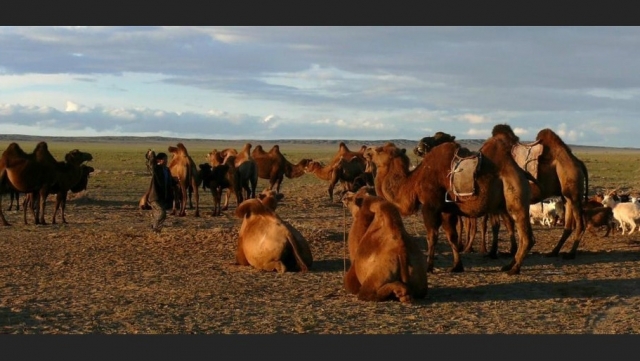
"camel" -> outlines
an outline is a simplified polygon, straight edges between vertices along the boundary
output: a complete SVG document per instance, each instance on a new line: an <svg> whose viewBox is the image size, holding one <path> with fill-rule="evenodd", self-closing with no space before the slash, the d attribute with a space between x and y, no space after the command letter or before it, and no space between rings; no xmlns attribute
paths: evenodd
<svg viewBox="0 0 640 361"><path fill-rule="evenodd" d="M218 164L212 167L210 164L201 164L203 185L210 189L213 199L214 205L212 213L212 216L217 216L221 215L221 211L228 209L229 194L232 190L236 194L236 198L242 200L242 189L239 182L237 181L238 175L237 169L234 166L232 160L227 160L227 163L223 164ZM228 189L226 201L224 207L221 206L222 193L224 189Z"/></svg>
<svg viewBox="0 0 640 361"><path fill-rule="evenodd" d="M261 145L257 145L252 152L252 156L256 163L258 170L258 177L260 178L269 180L269 189L273 189L275 187L276 192L280 193L280 187L284 177L285 176L290 179L299 177L305 174L304 168L311 159L302 159L296 165L289 162L280 151L279 145L274 145L269 152L265 152Z"/></svg>
<svg viewBox="0 0 640 361"><path fill-rule="evenodd" d="M33 152L29 154L23 151L17 143L13 142L7 147L0 158L0 178L6 176L9 183L14 189L20 192L25 193L39 192L39 218L36 219L36 224L46 224L44 216L45 211L46 197L50 188L57 180L59 168L60 167L58 163L49 151L47 143L42 141L37 144ZM2 211L0 195L0 219L5 227L10 225L6 220Z"/></svg>
<svg viewBox="0 0 640 361"><path fill-rule="evenodd" d="M53 185L49 190L50 194L56 194L56 205L52 220L52 224L56 224L56 216L59 210L61 210L62 223L66 223L65 213L67 194L70 191L75 194L87 189L89 175L96 170L92 167L81 163L79 167L79 179L74 180L77 175L75 167L69 167L69 172L65 175L64 180ZM27 224L27 218L26 214L27 209L31 209L35 219L37 219L37 210L34 205L39 201L39 193L26 193L23 203L24 215L24 223ZM73 183L73 185L68 187L66 191L64 190L68 185ZM68 153L67 158L70 157Z"/></svg>
<svg viewBox="0 0 640 361"><path fill-rule="evenodd" d="M212 172L217 168L216 177L212 178L216 180L215 184L208 184L207 187L218 187L210 189L214 197L214 215L220 215L219 211L228 209L229 199L232 192L235 196L238 207L244 201L243 189L250 194L249 182L242 183L242 176L239 169L235 165L235 155L227 153L227 150L217 151L215 148L212 152L208 153L207 157L212 168ZM223 189L227 189L226 197L224 206L219 210L215 210L220 204L218 196L221 198ZM223 152L228 155L223 158ZM225 174L223 178L217 175ZM224 165L223 168L218 166ZM208 183L212 182L209 179Z"/></svg>
<svg viewBox="0 0 640 361"><path fill-rule="evenodd" d="M357 294L358 299L369 301L381 301L396 299L402 302L410 303L413 299L426 297L428 285L426 265L425 259L417 243L406 231L402 221L401 215L396 206L382 198L371 194L373 188L364 186L355 193L348 191L342 199L343 204L352 212L353 220L348 239L350 266L344 278L345 289L352 294Z"/></svg>
<svg viewBox="0 0 640 361"><path fill-rule="evenodd" d="M0 181L0 196L5 193L9 193L10 199L10 204L6 211L10 211L13 209L14 199L16 204L15 210L19 212L19 192L15 190L15 189L8 181L7 177L6 172L1 175Z"/></svg>
<svg viewBox="0 0 640 361"><path fill-rule="evenodd" d="M172 146L167 147L172 156L168 166L171 173L172 177L177 178L180 197L179 201L180 207L178 214L179 218L186 215L186 204L190 187L195 196L195 217L199 217L199 195L198 188L199 184L198 169L194 161L189 155L187 150L183 143L179 142L176 147ZM175 215L176 211L176 203L175 201L171 214Z"/></svg>
<svg viewBox="0 0 640 361"><path fill-rule="evenodd" d="M453 262L450 272L460 272L464 270L458 251L457 216L478 217L488 214L498 214L507 212L513 218L519 235L519 247L511 263L501 268L510 275L519 274L526 254L534 244L532 229L529 220L529 208L530 190L525 173L510 155L510 148L501 139L493 137L484 142L479 153L473 153L456 142L445 142L435 146L423 156L423 160L413 170L409 170L410 162L405 149L401 149L390 143L374 148L368 148L367 153L375 164L377 169L375 184L376 193L396 205L403 216L409 215L421 208L424 223L427 233L428 254L427 259L427 272L433 272L434 253L438 235L438 229L442 225L452 250ZM466 164L476 164L464 169L457 168L464 160ZM452 177L456 174L467 174L468 178Z"/></svg>
<svg viewBox="0 0 640 361"><path fill-rule="evenodd" d="M256 162L251 155L251 149L252 145L247 142L239 153L233 149L226 149L220 152L220 155L224 158L233 157L234 165L238 170L239 174L239 180L246 193L244 199L256 198L255 190L257 186L258 176L258 167ZM239 203L243 202L239 199Z"/></svg>
<svg viewBox="0 0 640 361"><path fill-rule="evenodd" d="M353 190L353 185L356 178L362 175L365 171L366 166L364 161L357 157L353 157L349 160L339 157L335 164L331 164L325 165L321 162L310 160L305 167L305 172L314 174L318 178L329 182L328 192L330 201L333 202L333 195L335 186L339 181L343 186L343 190Z"/></svg>
<svg viewBox="0 0 640 361"><path fill-rule="evenodd" d="M156 152L149 148L145 155L146 161L146 167L149 174L150 176L152 173L153 167L155 166L156 162Z"/></svg>
<svg viewBox="0 0 640 361"><path fill-rule="evenodd" d="M243 220L239 231L238 246L236 254L236 264L245 266L250 265L257 269L282 273L289 271L297 271L306 272L311 268L313 261L311 250L305 237L290 224L279 217L275 212L275 208L279 200L283 198L282 194L276 195L274 190L268 190L256 198L248 199L242 202L236 210L235 215Z"/></svg>
<svg viewBox="0 0 640 361"><path fill-rule="evenodd" d="M588 174L585 164L574 155L571 150L556 133L547 128L539 131L534 144L542 144L542 150L535 164L538 173L534 177L538 183L531 182L531 204L536 203L553 196L561 196L565 202L564 230L557 244L547 256L558 256L560 250L571 234L575 231L574 242L569 253L562 255L566 260L575 258L577 249L585 231L582 204L588 200ZM511 148L520 145L520 141L508 124L497 124L492 131L493 136L501 135Z"/></svg>

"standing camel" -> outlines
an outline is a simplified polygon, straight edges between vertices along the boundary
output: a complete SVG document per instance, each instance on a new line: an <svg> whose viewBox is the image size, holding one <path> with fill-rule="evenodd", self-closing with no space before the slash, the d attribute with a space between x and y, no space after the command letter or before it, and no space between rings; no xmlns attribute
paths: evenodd
<svg viewBox="0 0 640 361"><path fill-rule="evenodd" d="M168 150L172 155L172 157L168 167L171 173L172 177L177 178L180 191L180 209L177 215L181 217L186 215L186 205L188 197L188 191L190 186L195 196L195 217L199 217L199 199L198 184L200 183L198 177L198 169L194 161L189 155L187 150L183 143L179 142L176 147L170 146L169 145ZM176 213L175 200L172 214Z"/></svg>
<svg viewBox="0 0 640 361"><path fill-rule="evenodd" d="M459 159L473 159L474 153L454 142L446 142L438 145L425 154L421 163L414 170L409 170L410 162L405 149L401 149L390 143L374 148L368 148L367 153L375 164L377 169L375 182L376 193L395 204L404 216L412 214L420 208L427 233L428 252L427 261L427 271L433 272L435 251L439 227L443 227L452 250L453 262L450 272L460 272L464 270L459 253L456 226L458 216L479 217L486 214L506 212L513 218L519 234L519 246L512 262L501 269L511 275L519 273L525 256L535 242L529 220L529 205L530 191L525 173L510 155L508 145L499 139L493 137L486 140L479 152L480 157L472 177L473 190L471 194L458 193L453 189L452 164Z"/></svg>
<svg viewBox="0 0 640 361"><path fill-rule="evenodd" d="M569 253L562 255L566 260L575 258L577 249L585 231L583 216L582 203L588 201L588 174L585 164L574 155L571 150L561 139L557 134L550 129L546 128L539 131L534 144L542 144L542 151L532 169L537 169L537 174L532 174L538 183L531 182L531 205L553 196L560 196L565 200L564 230L558 243L547 256L558 256L560 250L571 234L575 229L574 242ZM508 124L497 124L492 131L493 136L500 136L508 143L510 148L520 145L520 141ZM520 165L523 169L528 169L527 165Z"/></svg>
<svg viewBox="0 0 640 361"><path fill-rule="evenodd" d="M280 151L279 145L274 145L269 152L265 152L261 145L257 145L254 149L251 154L257 165L258 171L258 177L260 178L269 180L269 189L273 189L275 187L276 192L280 194L280 187L284 177L285 176L290 179L299 177L305 174L304 168L311 159L302 159L296 165L289 162Z"/></svg>
<svg viewBox="0 0 640 361"><path fill-rule="evenodd" d="M25 193L39 192L39 218L36 219L36 224L46 224L44 214L46 199L50 187L56 183L58 174L59 167L58 163L49 151L47 143L42 141L37 144L33 152L29 154L23 151L17 143L13 142L5 149L0 158L0 179L6 175L8 181L13 188L20 192ZM0 219L5 227L10 225L5 218L2 209L0 192Z"/></svg>

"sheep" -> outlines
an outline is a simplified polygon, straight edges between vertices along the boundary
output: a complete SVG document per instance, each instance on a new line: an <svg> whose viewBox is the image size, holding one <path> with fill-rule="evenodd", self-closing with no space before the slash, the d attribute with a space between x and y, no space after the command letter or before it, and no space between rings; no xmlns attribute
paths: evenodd
<svg viewBox="0 0 640 361"><path fill-rule="evenodd" d="M640 203L632 202L621 202L615 191L605 196L602 202L604 206L612 208L614 218L620 225L622 231L621 234L624 235L626 228L626 224L629 224L630 228L628 235L634 232L637 226L636 222L640 217Z"/></svg>

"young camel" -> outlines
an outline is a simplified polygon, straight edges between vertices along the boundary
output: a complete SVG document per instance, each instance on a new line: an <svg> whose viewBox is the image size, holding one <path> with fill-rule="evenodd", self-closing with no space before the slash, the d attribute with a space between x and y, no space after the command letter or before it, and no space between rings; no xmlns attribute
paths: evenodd
<svg viewBox="0 0 640 361"><path fill-rule="evenodd" d="M454 142L446 142L436 146L424 155L422 162L413 170L409 170L410 161L404 149L400 149L391 143L375 148L369 148L367 152L377 167L375 182L376 193L395 204L404 216L412 214L421 208L424 223L427 233L428 252L427 261L427 270L433 273L435 250L439 227L443 227L452 250L453 262L450 272L460 272L464 270L458 249L458 235L456 230L457 216L478 217L488 214L507 213L514 219L519 236L519 247L511 263L501 268L511 275L519 273L525 256L535 242L529 220L529 205L530 191L524 171L520 169L509 153L510 149L502 140L493 137L485 141L480 151L482 157L475 175L475 192L470 196L461 197L455 201L446 201L454 198L449 177L454 156L468 157L473 153Z"/></svg>
<svg viewBox="0 0 640 361"><path fill-rule="evenodd" d="M343 204L352 212L353 222L349 232L348 240L350 267L344 278L345 289L352 294L357 294L358 299L370 301L383 301L395 298L402 302L411 302L415 298L424 298L427 294L428 283L425 259L417 244L404 228L401 216L396 206L380 197L372 195L373 191L371 187L362 187L356 193L346 192L342 199Z"/></svg>

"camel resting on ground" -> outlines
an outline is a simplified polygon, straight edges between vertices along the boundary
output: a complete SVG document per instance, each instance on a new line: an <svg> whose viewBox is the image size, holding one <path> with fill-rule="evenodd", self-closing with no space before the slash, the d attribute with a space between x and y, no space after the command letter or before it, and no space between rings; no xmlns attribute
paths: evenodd
<svg viewBox="0 0 640 361"><path fill-rule="evenodd" d="M307 272L312 265L313 259L311 251L307 241L301 233L290 224L279 217L275 212L274 208L283 195L268 189L257 198L248 199L241 203L235 212L236 217L243 219L239 233L238 246L236 254L236 263L240 265L250 265L258 269L268 271L277 271L281 273L288 271L298 271Z"/></svg>
<svg viewBox="0 0 640 361"><path fill-rule="evenodd" d="M347 191L342 200L346 207L351 211L353 219L348 238L350 265L344 279L345 288L352 294L357 294L358 299L370 301L383 301L395 298L402 302L411 302L414 298L426 298L428 284L425 258L417 243L405 230L400 213L396 206L380 197L371 195L373 191L372 187L362 187L355 193Z"/></svg>

